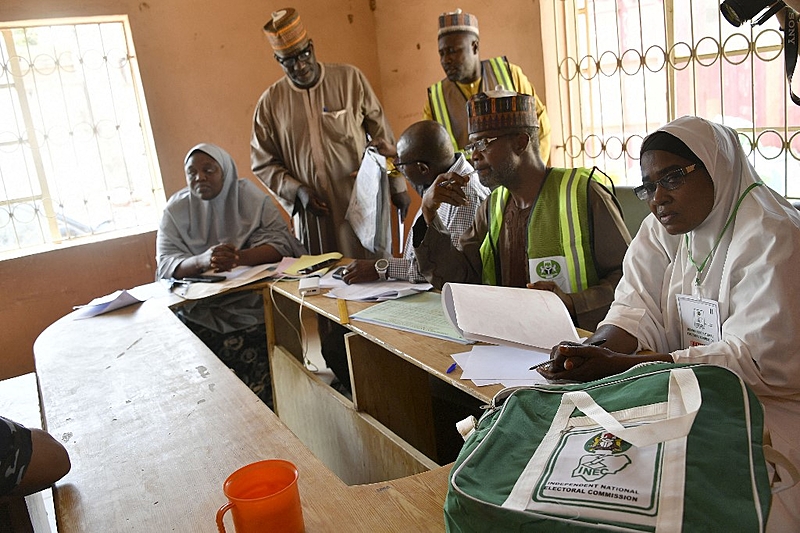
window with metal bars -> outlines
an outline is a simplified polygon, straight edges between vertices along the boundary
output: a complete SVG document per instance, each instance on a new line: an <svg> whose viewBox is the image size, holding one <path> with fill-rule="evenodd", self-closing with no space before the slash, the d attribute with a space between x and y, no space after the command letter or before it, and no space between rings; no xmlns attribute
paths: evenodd
<svg viewBox="0 0 800 533"><path fill-rule="evenodd" d="M637 185L642 181L638 162L642 138L672 119L689 114L703 117L736 128L746 154L766 183L789 198L800 198L800 109L789 100L784 72L783 35L775 18L760 26L733 27L720 15L718 2L705 0L553 0L559 89L557 97L563 134L560 142L554 141L556 151L561 149L565 166L599 166L618 183Z"/></svg>
<svg viewBox="0 0 800 533"><path fill-rule="evenodd" d="M39 21L24 24L0 23L0 259L44 251L60 243L88 239L112 238L121 234L156 229L164 203L164 193L127 17L120 16L75 20Z"/></svg>

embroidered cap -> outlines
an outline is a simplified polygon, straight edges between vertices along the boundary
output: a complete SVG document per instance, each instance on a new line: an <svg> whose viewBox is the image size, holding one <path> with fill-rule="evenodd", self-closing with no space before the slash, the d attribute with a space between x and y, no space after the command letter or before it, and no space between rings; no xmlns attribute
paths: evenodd
<svg viewBox="0 0 800 533"><path fill-rule="evenodd" d="M460 8L453 12L444 13L439 16L438 23L439 27L438 32L438 37L449 33L460 32L470 32L479 37L478 21L476 16L463 12Z"/></svg>
<svg viewBox="0 0 800 533"><path fill-rule="evenodd" d="M263 30L266 34L271 45L276 54L280 57L288 57L296 54L304 50L309 45L309 41L306 30L301 21L295 9L291 8L286 8L273 12L270 20L264 25Z"/></svg>
<svg viewBox="0 0 800 533"><path fill-rule="evenodd" d="M503 89L481 92L471 97L467 103L468 127L468 134L477 133L483 131L498 130L514 128L538 128L538 121L535 108L535 101L533 96L517 93Z"/></svg>

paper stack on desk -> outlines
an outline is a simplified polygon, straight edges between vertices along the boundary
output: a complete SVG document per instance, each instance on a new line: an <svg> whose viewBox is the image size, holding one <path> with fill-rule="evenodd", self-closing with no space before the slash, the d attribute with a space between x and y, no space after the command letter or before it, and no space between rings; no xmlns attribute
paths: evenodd
<svg viewBox="0 0 800 533"><path fill-rule="evenodd" d="M579 337L565 306L555 293L533 289L447 283L442 289L442 303L445 315L464 338L475 341L481 341L501 346L475 346L471 352L453 355L453 359L462 369L462 379L472 379L477 386L501 383L506 386L527 385L545 381L537 372L529 370L531 366L548 359L551 348L564 340L579 342Z"/></svg>
<svg viewBox="0 0 800 533"><path fill-rule="evenodd" d="M279 276L284 262L279 263L258 265L252 266L240 266L226 272L207 272L211 274L220 275L226 277L224 281L213 283L190 283L184 284L177 280L177 286L173 289L174 293L183 298L192 300L206 298L253 282Z"/></svg>
<svg viewBox="0 0 800 533"><path fill-rule="evenodd" d="M436 293L423 292L418 294L395 300L388 300L351 315L352 320L361 321L450 341L467 344L468 342L454 329L443 315L440 295Z"/></svg>
<svg viewBox="0 0 800 533"><path fill-rule="evenodd" d="M282 273L285 277L294 278L299 278L313 274L325 273L332 266L337 262L343 258L342 254L338 252L330 252L325 254L315 255L304 255L294 260L292 264L283 270Z"/></svg>
<svg viewBox="0 0 800 533"><path fill-rule="evenodd" d="M332 290L327 293L328 297L346 300L374 302L398 299L416 294L425 292L431 289L432 285L425 283L414 283L405 281L391 280L379 281L350 285L340 282L334 286L332 283L327 283L327 287L332 287Z"/></svg>
<svg viewBox="0 0 800 533"><path fill-rule="evenodd" d="M554 292L531 289L466 284L446 283L442 290L442 302L446 315L456 329L467 339L524 348L534 347L548 350L563 340L578 341L579 337L567 309L559 297Z"/></svg>

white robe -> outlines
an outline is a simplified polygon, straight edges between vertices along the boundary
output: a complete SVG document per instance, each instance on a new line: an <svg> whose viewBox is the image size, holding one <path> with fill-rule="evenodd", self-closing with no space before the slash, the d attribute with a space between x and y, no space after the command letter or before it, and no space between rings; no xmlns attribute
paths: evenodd
<svg viewBox="0 0 800 533"><path fill-rule="evenodd" d="M688 235L670 235L653 215L648 216L630 246L623 265L623 277L616 290L614 302L603 324L613 324L638 337L641 348L670 354L677 363L709 363L729 368L743 378L764 405L765 423L771 434L774 446L800 468L800 277L800 215L786 200L765 185L757 186L746 195L702 273L700 287L695 284L697 270L688 257L687 238L695 263L701 264L713 247L741 195L749 185L760 180L745 156L734 130L694 117L682 117L661 128L684 142L702 161L714 181L715 196L712 213ZM722 340L708 345L688 348L682 345L677 299L680 293L719 301ZM800 531L800 485L774 496L768 531Z"/></svg>

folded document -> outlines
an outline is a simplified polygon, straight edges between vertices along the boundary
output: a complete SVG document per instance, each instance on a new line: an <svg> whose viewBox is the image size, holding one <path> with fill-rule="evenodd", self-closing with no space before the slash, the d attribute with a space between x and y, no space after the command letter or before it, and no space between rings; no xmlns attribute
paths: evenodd
<svg viewBox="0 0 800 533"><path fill-rule="evenodd" d="M450 283L446 283L442 290L442 303L445 315L460 334L466 339L523 348L533 347L549 351L554 346L564 340L578 342L579 337L566 307L559 297L552 292L533 289Z"/></svg>

